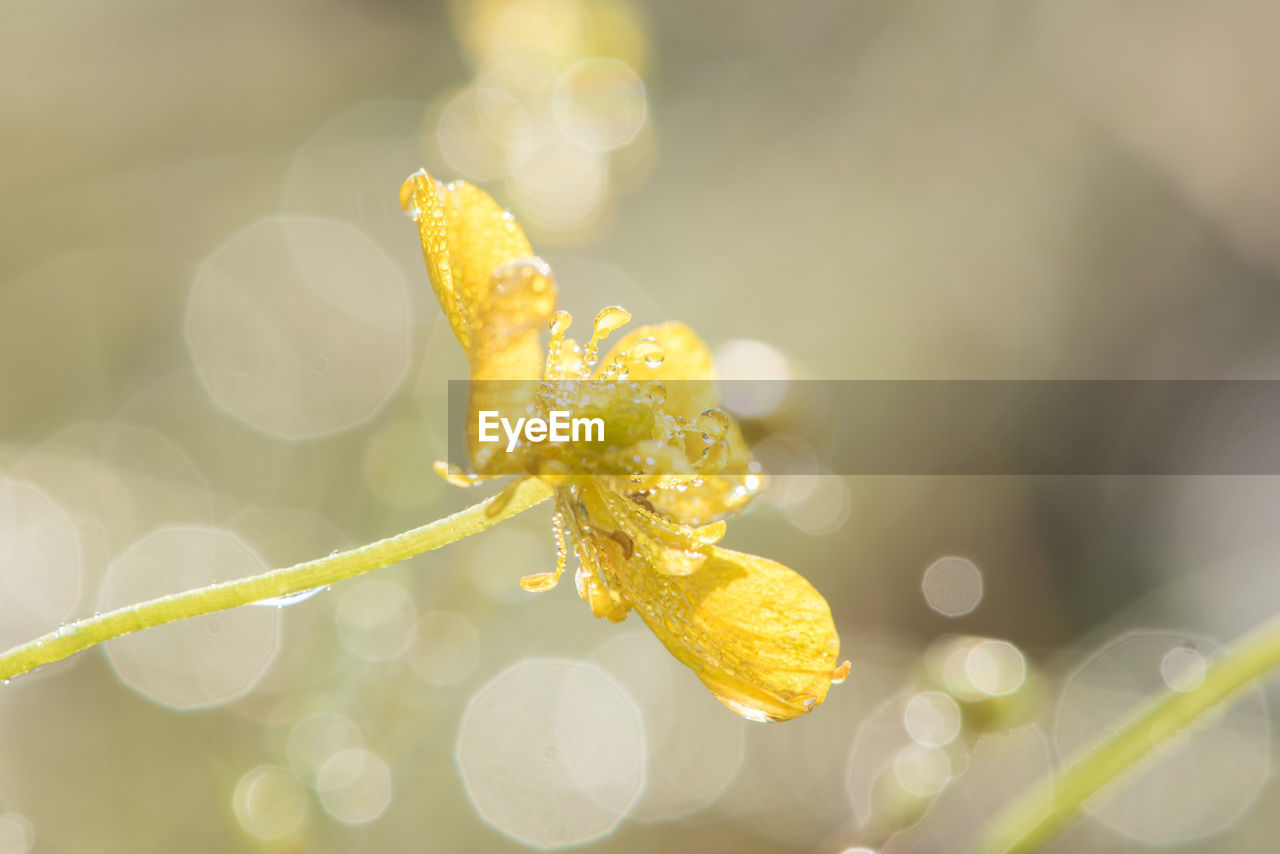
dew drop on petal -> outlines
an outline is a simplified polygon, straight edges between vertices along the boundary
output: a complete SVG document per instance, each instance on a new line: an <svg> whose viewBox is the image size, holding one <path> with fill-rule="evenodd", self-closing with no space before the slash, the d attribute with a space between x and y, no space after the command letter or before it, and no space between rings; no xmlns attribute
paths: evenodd
<svg viewBox="0 0 1280 854"><path fill-rule="evenodd" d="M642 338L632 344L627 353L626 359L633 364L639 362L650 368L657 368L663 363L665 354L663 347L653 338Z"/></svg>
<svg viewBox="0 0 1280 854"><path fill-rule="evenodd" d="M711 409L702 413L693 419L693 427L712 440L719 440L726 432L730 423L729 416L721 409Z"/></svg>
<svg viewBox="0 0 1280 854"><path fill-rule="evenodd" d="M653 406L657 406L665 402L667 395L667 389L662 383L655 381L650 381L642 385L639 392L640 396L649 401Z"/></svg>

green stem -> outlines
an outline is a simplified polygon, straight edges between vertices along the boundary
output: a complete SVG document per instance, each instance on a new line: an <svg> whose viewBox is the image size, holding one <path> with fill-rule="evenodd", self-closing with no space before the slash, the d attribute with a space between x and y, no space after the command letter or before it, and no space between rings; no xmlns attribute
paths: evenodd
<svg viewBox="0 0 1280 854"><path fill-rule="evenodd" d="M1088 800L1140 762L1158 746L1177 734L1207 711L1238 698L1240 689L1280 666L1280 618L1276 618L1240 640L1211 664L1202 683L1191 691L1166 693L1119 730L1101 741L1067 768L1056 780L1048 776L1010 806L987 827L976 851L1009 854L1036 851L1069 825Z"/></svg>
<svg viewBox="0 0 1280 854"><path fill-rule="evenodd" d="M512 483L506 490L455 514L389 538L343 552L258 575L212 585L121 608L65 625L57 630L0 654L0 682L65 658L111 638L163 624L321 587L377 569L478 533L547 499L553 492L544 482L532 478Z"/></svg>

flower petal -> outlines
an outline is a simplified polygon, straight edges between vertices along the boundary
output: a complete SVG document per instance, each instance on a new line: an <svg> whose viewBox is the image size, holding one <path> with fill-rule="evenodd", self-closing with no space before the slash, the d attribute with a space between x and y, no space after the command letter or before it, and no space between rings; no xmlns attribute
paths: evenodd
<svg viewBox="0 0 1280 854"><path fill-rule="evenodd" d="M699 336L688 326L678 321L637 328L623 336L599 362L602 368L625 354L643 339L652 338L663 350L661 363L650 365L640 359L629 366L629 379L640 382L649 380L670 381L665 402L666 411L683 418L690 419L717 405L716 391L713 383L713 361L711 353Z"/></svg>
<svg viewBox="0 0 1280 854"><path fill-rule="evenodd" d="M471 363L470 377L473 385L487 381L521 381L530 387L543 376L544 358L540 337L554 311L557 297L557 285L548 266L539 258L520 258L503 263L495 269L475 310L470 332L471 342L468 353Z"/></svg>
<svg viewBox="0 0 1280 854"><path fill-rule="evenodd" d="M481 189L462 181L441 185L424 171L418 171L406 180L400 191L401 204L415 219L419 228L424 257L433 288L457 338L467 352L471 352L471 338L477 315L495 270L506 261L533 255L532 248L516 221Z"/></svg>
<svg viewBox="0 0 1280 854"><path fill-rule="evenodd" d="M654 633L677 659L691 668L720 702L747 718L760 721L781 721L804 714L823 702L836 671L839 643L827 602L802 576L781 564L756 556L711 546L708 560L692 574L683 576L661 573L639 561L626 561L604 542L624 593Z"/></svg>
<svg viewBox="0 0 1280 854"><path fill-rule="evenodd" d="M651 338L662 348L663 358L660 364L650 365L641 360L629 363L629 380L641 382L655 380L662 382L666 390L664 410L688 421L719 405L714 379L714 365L710 350L691 328L679 321L636 328L620 339L600 362L602 369L623 356L642 339ZM760 477L747 478L750 452L736 423L730 423L724 437L728 445L728 454L721 474L701 477L681 491L658 490L649 498L657 510L685 524L701 525L740 509L758 492ZM697 459L706 445L695 438L686 450L688 459Z"/></svg>
<svg viewBox="0 0 1280 854"><path fill-rule="evenodd" d="M542 374L544 357L539 337L555 309L557 286L547 265L538 258L522 258L504 263L494 271L491 281L478 305L471 331L469 400L466 426L471 457L478 471L502 472L501 464L513 464L515 460L497 453L502 443L483 445L479 442L479 411L490 410L513 421L527 415Z"/></svg>

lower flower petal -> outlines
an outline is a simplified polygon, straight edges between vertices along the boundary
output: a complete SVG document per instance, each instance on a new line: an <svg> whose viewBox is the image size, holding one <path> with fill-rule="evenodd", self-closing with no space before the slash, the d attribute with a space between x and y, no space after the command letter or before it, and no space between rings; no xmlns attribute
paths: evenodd
<svg viewBox="0 0 1280 854"><path fill-rule="evenodd" d="M610 552L623 592L653 632L677 659L691 668L721 702L743 716L757 721L781 721L804 714L823 702L837 670L839 641L826 600L799 574L773 560L712 546L707 561L694 572L683 577L664 574L638 560L621 561L621 554Z"/></svg>

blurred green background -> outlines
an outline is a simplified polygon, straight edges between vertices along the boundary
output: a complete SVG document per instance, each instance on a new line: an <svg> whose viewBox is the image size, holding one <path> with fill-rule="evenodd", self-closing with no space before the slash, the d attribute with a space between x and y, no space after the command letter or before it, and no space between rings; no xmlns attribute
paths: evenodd
<svg viewBox="0 0 1280 854"><path fill-rule="evenodd" d="M679 318L699 330L729 374L820 379L1274 379L1279 359L1280 102L1274 96L1280 9L1268 2L740 2L461 0L455 4L300 2L18 2L0 14L0 648L97 610L314 557L422 524L475 500L431 473L447 433L446 384L467 368L429 289L414 228L396 203L401 180L413 170L479 182L514 213L556 273L579 332L599 307L621 303L642 323ZM1280 609L1274 477L841 477L778 478L725 541L796 568L828 597L854 672L815 713L782 725L745 724L721 706L638 624L597 621L569 587L528 595L516 580L553 564L549 511L542 507L473 539L341 585L288 608L250 607L126 638L0 688L0 852L514 850L579 842L599 851L955 851L1008 799L1155 691L1195 687L1215 649ZM1054 845L1053 851L1273 851L1280 807L1271 777L1271 690L1256 689L1173 744ZM784 451L805 454L804 418L791 418Z"/></svg>

